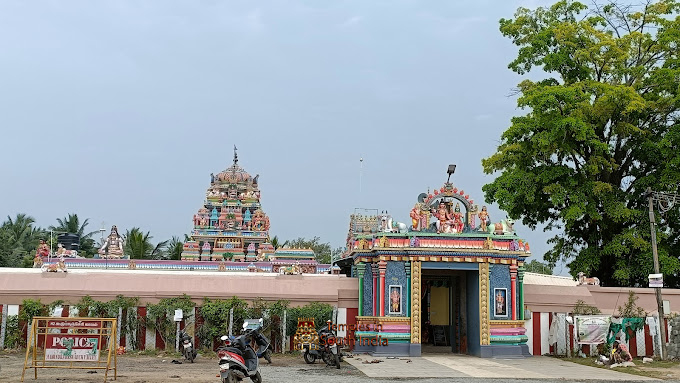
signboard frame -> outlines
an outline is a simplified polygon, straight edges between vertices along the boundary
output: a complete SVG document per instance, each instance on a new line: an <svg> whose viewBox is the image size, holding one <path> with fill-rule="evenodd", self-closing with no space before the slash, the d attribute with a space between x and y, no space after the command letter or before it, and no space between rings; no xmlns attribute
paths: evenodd
<svg viewBox="0 0 680 383"><path fill-rule="evenodd" d="M663 274L649 274L648 277L649 283L649 287L652 288L663 288Z"/></svg>
<svg viewBox="0 0 680 383"><path fill-rule="evenodd" d="M37 379L38 369L43 368L105 370L104 378L107 382L109 370L113 370L114 380L117 380L117 355L115 351L117 335L117 318L57 317L33 317L26 350L26 356L21 379L22 383L27 369L34 368L34 378Z"/></svg>
<svg viewBox="0 0 680 383"><path fill-rule="evenodd" d="M611 316L605 315L575 315L574 319L577 335L577 344L581 345L583 344L594 345L606 343L607 336L611 323Z"/></svg>

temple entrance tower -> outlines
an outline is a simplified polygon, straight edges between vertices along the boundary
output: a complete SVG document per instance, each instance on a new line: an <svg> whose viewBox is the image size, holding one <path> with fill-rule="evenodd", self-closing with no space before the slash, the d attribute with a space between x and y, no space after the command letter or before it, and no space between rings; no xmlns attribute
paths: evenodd
<svg viewBox="0 0 680 383"><path fill-rule="evenodd" d="M358 278L359 288L359 307L358 324L380 323L383 327L377 332L356 332L357 339L378 336L389 341L389 345L363 345L357 340L356 351L387 355L416 356L434 349L483 357L512 356L529 356L524 326L523 284L522 279L525 260L530 256L529 245L515 234L512 219L492 220L485 206L480 209L466 192L447 181L441 188L420 195L409 213L410 221L398 222L385 210L372 216L352 214L346 252L335 264L348 274Z"/></svg>
<svg viewBox="0 0 680 383"><path fill-rule="evenodd" d="M204 202L193 218L193 229L190 240L185 243L181 260L192 261L221 261L225 260L254 262L268 260L270 254L274 254L274 249L270 242L269 236L270 222L260 203L259 174L252 178L238 163L237 149L234 147L233 165L216 175L212 174Z"/></svg>

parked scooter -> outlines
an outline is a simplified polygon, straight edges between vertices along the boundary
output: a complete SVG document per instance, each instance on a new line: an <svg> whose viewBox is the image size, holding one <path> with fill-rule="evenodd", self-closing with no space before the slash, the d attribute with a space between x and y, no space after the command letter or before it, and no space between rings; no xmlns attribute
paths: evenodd
<svg viewBox="0 0 680 383"><path fill-rule="evenodd" d="M257 354L258 358L264 358L270 365L272 362L271 357L272 353L272 349L270 340L264 335L258 331L257 334L253 338L257 346Z"/></svg>
<svg viewBox="0 0 680 383"><path fill-rule="evenodd" d="M254 340L258 339L262 335L258 332L262 329L263 318L258 319L248 319L244 322L242 334L238 336L231 338L225 335L220 338L225 344L217 349L218 352L220 372L220 377L223 383L234 383L239 382L246 378L250 378L255 383L261 383L262 379L259 369L259 361L258 354L251 345Z"/></svg>
<svg viewBox="0 0 680 383"><path fill-rule="evenodd" d="M328 366L334 366L338 369L340 369L340 360L341 360L339 347L337 343L337 337L326 325L318 331L318 336L319 342L318 347L308 344L303 345L304 348L303 357L306 363L311 364L315 363L316 359L319 358L323 360Z"/></svg>
<svg viewBox="0 0 680 383"><path fill-rule="evenodd" d="M186 332L182 331L179 333L179 337L182 353L186 361L189 360L193 364L197 355L197 351L193 344L191 338Z"/></svg>

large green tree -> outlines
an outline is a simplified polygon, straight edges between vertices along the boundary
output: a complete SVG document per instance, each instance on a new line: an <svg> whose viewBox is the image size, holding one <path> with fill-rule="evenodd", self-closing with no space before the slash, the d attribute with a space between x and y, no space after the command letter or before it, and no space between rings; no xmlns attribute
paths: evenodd
<svg viewBox="0 0 680 383"><path fill-rule="evenodd" d="M98 230L90 232L86 229L89 223L89 218L81 222L77 214L68 214L68 216L63 218L57 218L58 225L49 227L49 230L56 232L60 232L76 234L80 237L79 248L79 255L87 257L92 257L97 252L95 240L92 237L99 232Z"/></svg>
<svg viewBox="0 0 680 383"><path fill-rule="evenodd" d="M680 134L678 123L680 104L680 19L677 15L680 5L674 0L664 0L637 6L625 6L618 4L594 4L590 7L574 1L560 1L550 7L531 10L519 7L513 19L500 20L500 32L519 47L518 55L508 67L522 76L534 69L542 69L541 79L521 81L518 88L518 105L526 114L512 118L511 125L503 134L497 153L482 161L486 174L500 173L494 181L483 188L487 201L496 202L514 218L533 228L540 224L560 233L548 241L553 247L543 256L548 262L567 261L573 276L581 271L598 277L604 285L642 285L652 270L649 222L644 192L648 186L657 191L677 191L680 178ZM680 269L678 258L671 255L678 243L678 216L667 216L658 236L661 270L672 282Z"/></svg>

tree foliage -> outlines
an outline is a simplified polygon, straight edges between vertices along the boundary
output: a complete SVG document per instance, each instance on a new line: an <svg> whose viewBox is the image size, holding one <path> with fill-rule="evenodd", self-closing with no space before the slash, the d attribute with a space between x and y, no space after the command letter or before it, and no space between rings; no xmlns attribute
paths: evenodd
<svg viewBox="0 0 680 383"><path fill-rule="evenodd" d="M547 264L534 259L529 262L525 264L525 269L527 272L543 274L548 275L553 275L553 268Z"/></svg>
<svg viewBox="0 0 680 383"><path fill-rule="evenodd" d="M677 192L680 179L680 131L678 127L680 64L680 18L676 17L680 5L674 0L664 0L636 7L613 4L587 6L577 2L564 0L546 8L528 9L519 7L514 18L500 20L500 32L519 47L518 55L508 66L521 76L538 67L543 70L544 78L536 81L524 80L518 86L518 104L527 114L512 118L511 125L503 134L497 153L482 161L486 174L501 172L497 178L483 188L487 202L496 202L514 218L519 218L532 229L541 224L560 233L548 241L553 247L543 256L548 262L567 261L573 276L581 271L598 277L605 285L643 285L652 269L649 220L646 211L645 188ZM665 275L676 275L680 270L678 258L670 255L678 246L678 216L665 217L666 230L658 233L661 270Z"/></svg>
<svg viewBox="0 0 680 383"><path fill-rule="evenodd" d="M56 218L58 224L55 226L50 226L49 229L56 232L62 232L76 234L80 237L78 255L86 257L93 257L97 250L95 240L92 238L94 234L98 233L98 230L89 232L86 229L89 224L89 219L86 219L81 223L77 214L68 214L68 216L63 218Z"/></svg>
<svg viewBox="0 0 680 383"><path fill-rule="evenodd" d="M575 315L594 315L601 314L601 313L600 309L594 306L586 304L583 300L577 300L573 309L572 310L572 314Z"/></svg>
<svg viewBox="0 0 680 383"><path fill-rule="evenodd" d="M298 318L314 318L316 328L318 330L325 326L328 320L333 320L332 316L333 312L333 306L325 303L316 302L312 302L307 305L288 309L286 325L286 336L293 336L297 330Z"/></svg>
<svg viewBox="0 0 680 383"><path fill-rule="evenodd" d="M41 239L46 240L49 235L42 229L36 226L34 218L25 214L17 214L14 218L8 217L0 226L0 267L24 267L32 265L32 260L39 243Z"/></svg>
<svg viewBox="0 0 680 383"><path fill-rule="evenodd" d="M313 249L316 261L322 264L331 264L331 257L338 252L342 252L342 248L332 249L329 242L322 243L319 237L316 236L311 239L307 239L300 237L294 240L289 240L284 243L284 247Z"/></svg>
<svg viewBox="0 0 680 383"><path fill-rule="evenodd" d="M144 233L143 231L136 227L126 231L125 237L125 254L129 255L130 259L160 259L165 258L164 250L168 241L162 241L155 245L153 245L151 241L152 237L149 232Z"/></svg>
<svg viewBox="0 0 680 383"><path fill-rule="evenodd" d="M173 236L166 245L165 254L164 253L165 258L172 260L181 260L181 254L183 250L183 241L178 237Z"/></svg>
<svg viewBox="0 0 680 383"><path fill-rule="evenodd" d="M637 305L637 301L639 298L634 291L630 290L628 293L628 297L626 302L623 306L619 306L618 309L619 316L626 318L644 318L648 316L648 313L641 307Z"/></svg>
<svg viewBox="0 0 680 383"><path fill-rule="evenodd" d="M181 309L185 320L189 322L193 320L192 315L193 309L195 305L189 296L185 294L183 296L170 298L161 298L157 304L149 304L147 307L147 318L146 323L148 327L157 330L161 337L167 349L173 349L176 338L176 325L174 321L174 316L175 310Z"/></svg>

